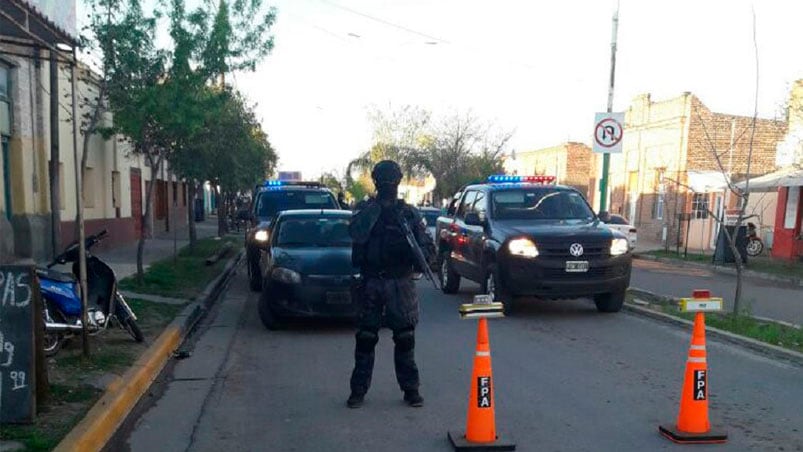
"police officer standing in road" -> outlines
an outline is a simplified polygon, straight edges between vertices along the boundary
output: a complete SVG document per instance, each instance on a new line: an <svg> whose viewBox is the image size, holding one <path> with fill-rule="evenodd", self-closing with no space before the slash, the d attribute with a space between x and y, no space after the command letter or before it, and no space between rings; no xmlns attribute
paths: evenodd
<svg viewBox="0 0 803 452"><path fill-rule="evenodd" d="M393 331L394 349L394 361L397 381L404 394L404 400L411 406L418 407L423 406L423 399L419 393L419 373L414 359L415 337L414 332L418 319L418 303L412 274L420 271L416 259L403 231L401 221L407 222L417 243L429 261L434 257L435 247L423 224L421 215L416 209L398 198L398 186L402 177L402 171L398 164L387 159L376 164L371 174L377 191L377 197L369 201L352 217L350 232L353 240L352 255L353 264L360 270L361 278L355 288L355 295L359 301L358 330L356 334L355 365L350 381L351 393L346 405L351 408L360 407L370 386L374 364L374 353L380 327L385 325Z"/></svg>

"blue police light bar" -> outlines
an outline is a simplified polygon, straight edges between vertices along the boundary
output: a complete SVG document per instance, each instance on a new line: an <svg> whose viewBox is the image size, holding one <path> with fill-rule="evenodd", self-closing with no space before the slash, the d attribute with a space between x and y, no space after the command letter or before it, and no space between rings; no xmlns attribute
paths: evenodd
<svg viewBox="0 0 803 452"><path fill-rule="evenodd" d="M263 184L263 186L268 187L272 187L279 186L283 185L283 181L279 180L266 180Z"/></svg>
<svg viewBox="0 0 803 452"><path fill-rule="evenodd" d="M555 181L555 176L539 175L520 176L514 175L492 175L488 177L488 183L551 183Z"/></svg>

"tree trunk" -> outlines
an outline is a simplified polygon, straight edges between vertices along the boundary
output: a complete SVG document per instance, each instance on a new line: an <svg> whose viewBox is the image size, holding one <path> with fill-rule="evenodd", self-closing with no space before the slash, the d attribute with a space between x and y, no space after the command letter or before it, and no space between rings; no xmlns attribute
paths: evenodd
<svg viewBox="0 0 803 452"><path fill-rule="evenodd" d="M151 177L146 186L145 210L142 216L142 233L139 239L137 249L137 279L140 284L143 280L144 274L143 257L146 238L151 234L151 225L150 218L152 214L153 190L157 181L158 174L162 161L160 156L154 164L152 157L147 157L148 160L151 165Z"/></svg>
<svg viewBox="0 0 803 452"><path fill-rule="evenodd" d="M221 237L226 234L225 209L224 202L224 197L222 193L220 193L216 186L214 190L215 195L217 211L218 221L218 236Z"/></svg>
<svg viewBox="0 0 803 452"><path fill-rule="evenodd" d="M187 183L186 195L187 201L188 227L189 247L190 251L194 251L197 240L197 235L195 221L195 208L194 203L197 186L194 180L188 180Z"/></svg>

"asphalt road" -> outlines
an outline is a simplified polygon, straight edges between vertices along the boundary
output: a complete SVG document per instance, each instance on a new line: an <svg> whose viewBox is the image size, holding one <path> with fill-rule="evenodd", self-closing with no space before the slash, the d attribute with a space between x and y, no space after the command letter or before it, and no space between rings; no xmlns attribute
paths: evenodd
<svg viewBox="0 0 803 452"><path fill-rule="evenodd" d="M729 310L732 306L736 282L735 276L698 268L679 265L675 265L643 259L634 259L631 281L631 286L674 297L690 297L694 289L709 289L713 296L723 297L726 306ZM791 284L744 277L743 283L742 307L754 315L788 322L803 326L803 287Z"/></svg>
<svg viewBox="0 0 803 452"><path fill-rule="evenodd" d="M273 333L264 329L257 318L256 294L248 293L242 269L216 313L196 340L192 357L179 362L164 393L136 423L125 443L134 451L449 451L446 430L464 428L476 327L475 321L458 320L457 305L470 299L471 290L465 290L458 296L446 296L419 283L423 312L417 338L417 357L426 405L418 409L404 405L393 375L391 334L384 330L379 343L373 386L362 409L352 410L345 407L352 361L353 331L349 326L307 321ZM529 302L513 317L489 321L495 383L497 427L514 435L519 450L578 451L636 451L682 449L658 435L657 424L675 419L690 332L629 314L599 315L589 300ZM723 450L803 450L803 369L710 339L708 343L710 397L713 423L729 431L729 444L697 448Z"/></svg>

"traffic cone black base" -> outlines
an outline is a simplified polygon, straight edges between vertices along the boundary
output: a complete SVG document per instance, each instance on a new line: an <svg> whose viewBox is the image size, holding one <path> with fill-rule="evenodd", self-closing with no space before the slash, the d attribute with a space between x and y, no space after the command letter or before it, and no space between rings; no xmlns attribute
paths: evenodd
<svg viewBox="0 0 803 452"><path fill-rule="evenodd" d="M721 431L711 430L705 433L698 434L680 431L675 426L669 425L659 425L659 432L668 439L679 444L706 444L725 443L727 440L727 434Z"/></svg>
<svg viewBox="0 0 803 452"><path fill-rule="evenodd" d="M504 432L498 432L496 441L489 443L482 443L470 442L465 439L465 434L459 431L454 430L448 432L448 438L454 450L459 452L462 451L479 452L486 451L512 451L516 450L516 445L512 441L510 437L504 434Z"/></svg>

